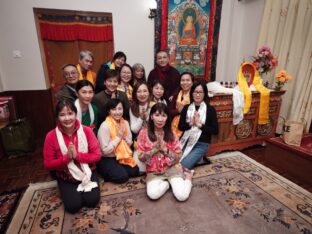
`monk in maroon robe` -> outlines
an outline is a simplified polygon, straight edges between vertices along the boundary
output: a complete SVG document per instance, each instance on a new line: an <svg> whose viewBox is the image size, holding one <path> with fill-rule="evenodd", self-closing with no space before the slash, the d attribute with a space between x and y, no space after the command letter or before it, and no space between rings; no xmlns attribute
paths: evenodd
<svg viewBox="0 0 312 234"><path fill-rule="evenodd" d="M165 89L165 93L164 96L167 101L171 101L172 98L175 93L179 90L180 84L180 75L177 69L169 65L169 60L168 53L164 51L158 51L156 55L156 67L149 73L148 80L148 86L150 87L154 80L158 80L163 84Z"/></svg>

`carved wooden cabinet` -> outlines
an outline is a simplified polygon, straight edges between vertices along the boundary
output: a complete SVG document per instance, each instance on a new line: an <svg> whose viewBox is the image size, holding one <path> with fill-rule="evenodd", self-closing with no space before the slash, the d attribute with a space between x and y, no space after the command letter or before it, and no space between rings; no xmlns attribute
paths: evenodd
<svg viewBox="0 0 312 234"><path fill-rule="evenodd" d="M269 114L270 122L264 125L257 125L260 99L260 92L252 92L252 103L249 112L245 115L243 120L237 125L233 125L233 107L232 94L218 94L210 99L210 104L216 108L219 128L219 134L212 137L212 143L209 149L208 155L213 155L219 152L227 150L240 150L256 144L262 144L267 139L275 136L275 132L277 125L280 109L282 99L280 98L286 91L271 91L270 96Z"/></svg>

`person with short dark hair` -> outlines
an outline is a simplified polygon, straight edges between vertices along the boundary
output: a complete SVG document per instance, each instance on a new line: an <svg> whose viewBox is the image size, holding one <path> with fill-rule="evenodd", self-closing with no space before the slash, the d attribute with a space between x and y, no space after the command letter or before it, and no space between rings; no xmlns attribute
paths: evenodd
<svg viewBox="0 0 312 234"><path fill-rule="evenodd" d="M172 131L179 137L181 137L182 133L178 128L179 121L180 117L180 114L185 105L191 104L190 103L190 91L194 82L195 78L193 74L189 72L183 72L180 77L180 87L179 91L175 94L172 100L169 104L169 111L172 119L171 128L172 126Z"/></svg>
<svg viewBox="0 0 312 234"><path fill-rule="evenodd" d="M124 52L120 51L119 51L114 54L112 61L106 62L102 64L101 65L98 71L97 75L96 88L95 92L97 93L103 90L104 89L103 80L104 82L105 71L110 70L115 70L119 71L122 65L126 63L127 58Z"/></svg>
<svg viewBox="0 0 312 234"><path fill-rule="evenodd" d="M92 67L94 62L94 56L92 52L87 50L83 50L85 51L81 51L79 55L79 63L77 64L77 68L79 75L79 80L87 80L91 82L95 87L96 83L96 76L95 72L92 71Z"/></svg>
<svg viewBox="0 0 312 234"><path fill-rule="evenodd" d="M108 101L108 100L117 98L121 100L123 103L124 107L125 119L129 120L129 103L126 95L124 92L117 90L118 85L119 81L118 72L115 70L106 70L104 74L104 80L103 82L104 86L104 90L103 90L95 95L93 99L93 103L97 106L98 110L98 120L99 126L104 120L105 106Z"/></svg>
<svg viewBox="0 0 312 234"><path fill-rule="evenodd" d="M133 157L133 153L130 147L132 144L132 136L128 121L123 118L124 110L123 104L121 100L117 99L110 99L106 105L105 120L101 125L98 132L98 139L100 143L101 148L102 156L101 160L97 164L97 170L102 177L103 177L105 181L109 181L115 183L123 183L128 181L129 177L133 177L138 176L139 170Z"/></svg>
<svg viewBox="0 0 312 234"><path fill-rule="evenodd" d="M158 80L154 80L149 88L150 88L150 97L151 95L150 107L157 103L163 103L167 105L167 102L164 97L166 92L164 88L164 86L162 82Z"/></svg>
<svg viewBox="0 0 312 234"><path fill-rule="evenodd" d="M90 81L86 80L79 80L76 86L76 90L78 97L75 102L75 105L77 109L77 118L83 125L88 126L92 129L93 129L94 133L97 134L98 124L98 110L95 104L91 103L92 100L94 96L94 87L92 83Z"/></svg>
<svg viewBox="0 0 312 234"><path fill-rule="evenodd" d="M97 174L95 170L95 162L100 161L100 149L99 144L94 134L90 128L82 125L77 119L77 110L73 102L67 100L59 101L56 107L56 115L58 122L57 127L48 133L45 140L43 149L44 163L44 167L50 171L54 171L65 210L70 213L77 213L83 206L95 208L100 199L100 192Z"/></svg>
<svg viewBox="0 0 312 234"><path fill-rule="evenodd" d="M68 100L72 101L73 102L76 100L77 96L75 88L78 81L79 77L76 65L72 64L64 64L62 67L62 73L64 78L66 82L65 84L56 94L57 101Z"/></svg>
<svg viewBox="0 0 312 234"><path fill-rule="evenodd" d="M130 65L125 63L121 66L119 74L119 84L117 88L117 90L125 92L127 96L129 102L130 104L132 100L132 96L133 88L131 84L132 79L133 75L132 69Z"/></svg>
<svg viewBox="0 0 312 234"><path fill-rule="evenodd" d="M216 111L214 107L209 104L208 90L206 84L206 82L202 79L197 79L194 83L191 89L190 94L190 100L191 104L185 105L182 110L181 115L178 126L179 130L184 132L180 139L183 149L183 153L181 163L185 168L191 169L198 163L203 159L208 151L209 145L211 141L211 135L218 134L218 124Z"/></svg>
<svg viewBox="0 0 312 234"><path fill-rule="evenodd" d="M153 81L156 80L160 80L164 85L164 87L166 91L165 98L167 101L171 101L173 97L173 96L179 88L179 79L180 75L178 70L173 67L169 65L169 60L168 53L165 51L158 51L156 55L156 67L149 73L148 80L148 86L150 87Z"/></svg>

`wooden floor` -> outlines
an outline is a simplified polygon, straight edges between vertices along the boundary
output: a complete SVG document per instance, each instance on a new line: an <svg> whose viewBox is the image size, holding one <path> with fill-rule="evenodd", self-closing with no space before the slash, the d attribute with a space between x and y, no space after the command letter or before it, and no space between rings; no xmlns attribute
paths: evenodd
<svg viewBox="0 0 312 234"><path fill-rule="evenodd" d="M39 143L36 151L32 154L10 159L6 158L2 158L0 162L0 194L4 191L10 191L14 189L25 187L30 183L43 182L52 180L48 171L43 168L42 143Z"/></svg>
<svg viewBox="0 0 312 234"><path fill-rule="evenodd" d="M25 187L30 183L43 182L52 180L48 172L43 167L42 146L38 148L33 154L16 158L9 159L5 158L0 159L0 193L5 191L9 191L15 189ZM302 187L311 192L312 192L312 187L305 184L293 178L286 172L280 171L276 168L273 168L267 165L264 159L264 147L259 146L255 146L244 150L241 152L247 155L251 158L260 163L271 168L271 169Z"/></svg>

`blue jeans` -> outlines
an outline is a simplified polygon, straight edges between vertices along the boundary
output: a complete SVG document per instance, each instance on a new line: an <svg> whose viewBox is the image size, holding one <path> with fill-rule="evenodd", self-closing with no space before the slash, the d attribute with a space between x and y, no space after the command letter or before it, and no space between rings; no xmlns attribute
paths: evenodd
<svg viewBox="0 0 312 234"><path fill-rule="evenodd" d="M209 144L204 142L197 142L191 151L181 162L182 166L188 169L192 169L198 162L200 162L203 157L207 152L209 147ZM184 152L184 149L183 150Z"/></svg>

